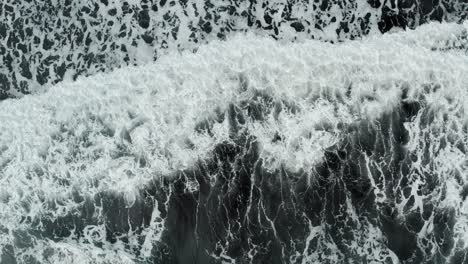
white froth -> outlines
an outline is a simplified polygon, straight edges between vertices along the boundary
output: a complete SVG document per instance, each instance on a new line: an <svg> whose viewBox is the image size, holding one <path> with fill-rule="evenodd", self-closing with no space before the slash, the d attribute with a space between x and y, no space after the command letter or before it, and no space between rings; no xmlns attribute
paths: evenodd
<svg viewBox="0 0 468 264"><path fill-rule="evenodd" d="M231 102L237 103L250 96L255 89L267 91L276 100L284 100L296 104L298 111L283 111L276 120L271 114L264 122L248 120L246 126L258 139L266 166L271 169L284 166L293 171L310 170L316 162L321 160L324 149L336 143L340 136L339 124L376 118L399 102L402 84L410 86L410 95L416 98L424 92L424 85L433 82L440 84L440 90L426 96L428 104L440 105L434 126L443 123L443 113L450 114L449 122L459 129L449 129L457 141L468 147L467 128L468 58L464 50L456 49L441 51L467 32L465 26L454 24L428 24L415 30L370 37L362 41L351 41L334 45L310 40L297 43L278 43L271 39L249 35L237 35L226 41L214 41L195 52L171 53L156 62L142 66L122 68L110 73L58 84L44 93L0 102L0 216L0 228L10 230L0 234L0 247L12 241L11 231L27 227L19 224L22 216L39 217L47 210L47 200L62 199L63 208L50 213L65 215L75 205L71 198L72 190L88 196L109 189L124 193L129 205L135 198L136 190L155 177L190 167L198 160L209 158L210 150L218 143L229 140L228 122L214 125L213 136L195 132L195 125L219 108L224 111ZM115 255L102 256L102 250L85 243L65 243L41 242L35 249L51 247L73 259L70 263L85 263L110 261L116 263L132 263L132 256L121 247ZM462 187L453 178L450 170L457 168L462 174L467 172L466 157L452 144L433 157L441 176L446 177L448 191L458 191ZM419 127L409 126L411 138L408 148L414 150L420 147ZM241 92L238 81L241 75L248 79L250 89ZM459 198L450 196L442 202L455 206ZM52 263L69 262L58 255L50 259ZM283 135L284 141L271 142L276 132ZM157 239L159 231L152 226L147 232ZM350 98L346 97L348 87L352 87ZM467 230L466 226L457 226L457 230ZM147 165L139 165L143 158ZM311 234L319 231L311 227Z"/></svg>

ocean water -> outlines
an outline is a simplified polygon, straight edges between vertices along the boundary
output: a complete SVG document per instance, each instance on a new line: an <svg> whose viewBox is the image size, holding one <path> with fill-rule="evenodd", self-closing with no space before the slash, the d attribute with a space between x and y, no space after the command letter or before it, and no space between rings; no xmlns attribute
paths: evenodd
<svg viewBox="0 0 468 264"><path fill-rule="evenodd" d="M430 21L462 22L468 18L468 3L464 0L358 0L277 0L273 1L263 0L131 0L127 1L105 0L4 0L0 5L0 86L0 100L42 90L63 80L73 80L81 76L89 76L99 72L106 72L129 65L141 65L155 60L167 52L173 50L196 50L199 46L216 39L223 39L237 32L254 32L259 35L270 36L280 41L287 42L298 40L315 39L331 42L337 42L404 28L414 28Z"/></svg>
<svg viewBox="0 0 468 264"><path fill-rule="evenodd" d="M311 263L467 263L468 259L468 121L468 22L464 22L467 5L462 1L446 1L425 10L425 3L415 2L409 7L391 2L369 2L271 3L176 1L158 3L127 1L127 9L110 10L123 3L77 1L72 3L55 1L7 3L0 10L9 20L0 25L0 31L10 34L2 43L0 80L4 84L5 98L0 103L0 263ZM27 19L37 19L31 30L43 37L11 46L11 36L28 29ZM403 16L406 30L384 24ZM68 38L44 45L51 34ZM310 8L326 18L316 19L307 12ZM26 76L22 59L29 62L30 77ZM16 27L21 19L21 30L1 29L6 25ZM265 19L259 24L249 24L252 17ZM34 58L53 57L48 65ZM57 16L34 16L36 11ZM343 20L352 25L346 33ZM276 7L291 11L274 12ZM201 18L197 29L192 22ZM238 9L223 8L234 4ZM17 45L26 42L24 50Z"/></svg>

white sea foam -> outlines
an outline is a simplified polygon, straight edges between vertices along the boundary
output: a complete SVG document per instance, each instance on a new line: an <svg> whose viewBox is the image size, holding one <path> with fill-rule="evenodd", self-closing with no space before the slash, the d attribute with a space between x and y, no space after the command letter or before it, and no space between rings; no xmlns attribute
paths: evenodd
<svg viewBox="0 0 468 264"><path fill-rule="evenodd" d="M324 149L336 143L342 134L339 124L349 124L358 120L376 118L399 103L402 87L408 85L410 97L418 99L422 93L437 116L429 128L432 137L443 136L433 132L438 129L452 137L452 143L433 155L439 174L446 179L449 196L440 202L458 208L460 216L467 205L457 196L463 185L453 177L455 169L462 175L468 173L467 158L455 145L461 144L468 148L467 128L468 60L466 48L460 48L467 34L466 25L435 23L422 26L416 30L369 37L363 40L332 44L309 40L296 43L280 43L271 39L250 35L236 35L225 41L214 41L198 49L197 53L171 53L150 64L119 69L109 73L58 84L44 93L0 102L0 247L13 243L15 230L28 229L29 223L22 221L25 216L35 219L42 216L55 217L66 214L77 205L71 197L75 191L84 196L91 196L103 190L113 190L123 194L129 206L135 199L136 191L152 179L192 166L197 160L209 158L210 150L218 143L229 140L228 120L214 125L213 134L195 132L196 124L219 109L224 112L230 103L239 103L260 89L277 100L292 102L298 111L284 111L275 119L272 113L264 122L248 120L246 127L258 139L266 166L273 170L283 165L291 171L310 170L322 157ZM133 256L117 243L99 248L71 238L61 242L37 240L35 246L15 254L35 254L44 260L43 252L52 249L54 253L46 260L51 263L133 263ZM411 137L407 149L414 150L421 148L420 128L417 121L408 125ZM155 222L147 231L147 240L158 239L161 225ZM456 229L460 238L466 237L467 223L459 220ZM99 239L99 227L88 227L90 239ZM52 211L48 206L49 201L60 201L60 208ZM432 83L440 85L440 89L429 93L424 90ZM244 92L239 85L241 77L248 80L248 89ZM275 133L282 134L284 141L272 142ZM345 95L350 87L352 91L349 98Z"/></svg>

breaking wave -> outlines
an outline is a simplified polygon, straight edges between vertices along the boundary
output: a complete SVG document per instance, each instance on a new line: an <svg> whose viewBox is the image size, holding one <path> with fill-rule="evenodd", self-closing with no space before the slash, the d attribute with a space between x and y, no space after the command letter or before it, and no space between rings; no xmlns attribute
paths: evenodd
<svg viewBox="0 0 468 264"><path fill-rule="evenodd" d="M468 257L467 241L468 149L468 87L467 24L430 23L413 30L365 37L361 40L332 43L303 39L290 44L250 33L240 33L199 46L196 53L169 51L155 62L122 68L73 81L63 81L41 93L0 102L0 231L1 263L425 263L462 263Z"/></svg>
<svg viewBox="0 0 468 264"><path fill-rule="evenodd" d="M0 100L10 97L20 97L24 94L40 91L63 80L73 80L80 76L88 76L100 72L107 72L126 65L142 65L152 61L172 50L194 50L212 40L225 38L236 32L252 32L259 35L270 36L285 42L312 39L336 42L406 28L414 28L429 21L461 22L468 17L468 3L463 0L422 1L418 0L376 0L360 1L338 0L296 0L292 1L242 0L209 0L205 1L187 0L134 0L126 1L104 0L97 1L77 0L38 0L32 1L4 0L0 7L0 62L4 67L0 67Z"/></svg>

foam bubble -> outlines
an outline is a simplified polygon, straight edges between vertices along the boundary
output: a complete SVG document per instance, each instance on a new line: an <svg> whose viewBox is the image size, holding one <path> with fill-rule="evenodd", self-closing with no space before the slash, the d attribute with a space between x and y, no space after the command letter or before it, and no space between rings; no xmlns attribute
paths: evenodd
<svg viewBox="0 0 468 264"><path fill-rule="evenodd" d="M431 151L432 164L414 165L414 170L429 170L428 166L434 166L446 185L447 198L440 201L440 206L450 206L462 211L467 204L451 193L459 193L467 179L458 180L453 172L466 173L467 109L468 60L465 46L453 44L464 39L466 27L455 24L429 24L416 30L336 44L311 41L296 43L280 43L268 38L245 34L230 37L228 41L214 41L195 52L170 53L154 63L136 67L126 67L110 73L58 84L43 93L0 102L0 187L0 231L0 246L14 244L14 231L33 227L37 220L52 219L72 213L86 199L106 191L123 193L126 205L130 207L140 199L138 191L153 179L192 167L198 160L209 159L215 144L231 140L229 118L214 122L210 133L196 128L206 120L213 120L228 109L230 104L241 107L247 102L254 112L256 103L270 106L271 111L250 116L242 126L258 139L266 168L273 170L284 167L291 171L310 171L323 157L324 150L337 143L344 133L343 128L360 120L375 120L400 103L403 91L410 98L423 101L430 107L417 115L415 122L407 125L411 137L407 148L424 160L423 137L428 136L436 143ZM32 246L25 249L15 248L15 255L33 254L40 260L45 253L49 263L133 263L136 257L120 242L113 244L103 241L103 225L87 225L84 230L84 239L76 241L73 237L57 241L36 237ZM148 255L150 244L159 239L163 223L157 220L159 212L155 206L150 226L145 231L144 254ZM466 230L464 222L458 221L455 230ZM321 231L311 227L311 236ZM379 230L369 236L380 237Z"/></svg>

